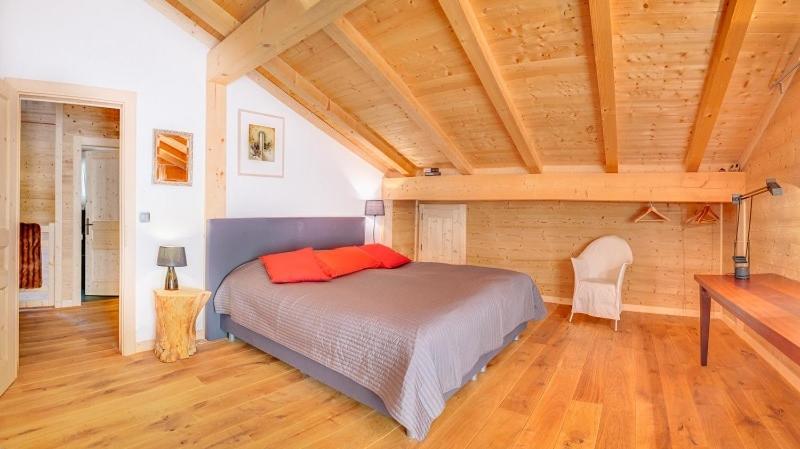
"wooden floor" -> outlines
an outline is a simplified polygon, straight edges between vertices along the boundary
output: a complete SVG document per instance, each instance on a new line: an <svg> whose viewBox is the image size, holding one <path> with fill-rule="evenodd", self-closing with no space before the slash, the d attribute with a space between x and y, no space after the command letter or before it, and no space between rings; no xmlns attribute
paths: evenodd
<svg viewBox="0 0 800 449"><path fill-rule="evenodd" d="M117 448L227 447L244 448L538 448L800 448L800 396L721 322L713 321L709 368L698 366L698 319L625 313L616 334L607 321L577 317L573 324L566 323L567 308L554 308L547 320L530 328L492 363L487 371L451 399L423 444L408 440L398 425L245 344L220 341L201 345L197 356L171 364L161 364L148 352L124 359L116 351L116 301L91 302L78 309L26 312L21 315L21 376L0 401L0 448L108 447Z"/></svg>

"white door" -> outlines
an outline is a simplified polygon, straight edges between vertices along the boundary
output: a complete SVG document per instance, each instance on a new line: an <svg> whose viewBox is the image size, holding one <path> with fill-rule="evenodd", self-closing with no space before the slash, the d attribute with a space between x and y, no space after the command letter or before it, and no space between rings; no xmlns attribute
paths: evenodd
<svg viewBox="0 0 800 449"><path fill-rule="evenodd" d="M419 212L419 239L418 261L437 262L455 264L466 264L466 205L460 204L421 204Z"/></svg>
<svg viewBox="0 0 800 449"><path fill-rule="evenodd" d="M85 239L85 294L115 296L119 294L119 174L118 151L90 151L85 154L86 197Z"/></svg>
<svg viewBox="0 0 800 449"><path fill-rule="evenodd" d="M15 222L17 169L16 145L13 130L17 127L12 125L12 120L16 120L13 104L16 100L11 88L4 82L0 80L0 395L4 392L16 378L18 361L18 319L17 300L18 282L16 238L18 226Z"/></svg>

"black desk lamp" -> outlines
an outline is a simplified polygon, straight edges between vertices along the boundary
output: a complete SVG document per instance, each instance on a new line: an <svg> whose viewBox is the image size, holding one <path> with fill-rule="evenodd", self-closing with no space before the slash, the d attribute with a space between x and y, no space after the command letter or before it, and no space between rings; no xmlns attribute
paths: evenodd
<svg viewBox="0 0 800 449"><path fill-rule="evenodd" d="M383 200L367 200L365 204L365 216L372 216L372 240L375 244L375 226L376 216L385 216L385 211L384 204Z"/></svg>
<svg viewBox="0 0 800 449"><path fill-rule="evenodd" d="M783 194L782 189L775 179L767 178L765 186L750 192L743 194L733 194L732 201L737 207L737 222L736 235L734 243L734 275L736 279L741 279L745 280L750 278L750 224L752 216L752 198L758 195L768 192L773 196L779 196Z"/></svg>
<svg viewBox="0 0 800 449"><path fill-rule="evenodd" d="M157 266L168 267L165 282L165 290L178 290L178 279L174 267L183 267L187 266L184 246L160 246L157 261Z"/></svg>

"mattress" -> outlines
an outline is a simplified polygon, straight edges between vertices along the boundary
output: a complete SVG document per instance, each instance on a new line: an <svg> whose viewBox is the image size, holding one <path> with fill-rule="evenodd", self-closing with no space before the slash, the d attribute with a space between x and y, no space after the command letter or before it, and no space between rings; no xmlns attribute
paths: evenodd
<svg viewBox="0 0 800 449"><path fill-rule="evenodd" d="M447 395L462 384L464 378L481 358L503 346L505 338L522 324L546 316L546 311L537 287L528 275L511 271L490 268L429 263L412 263L394 270L373 269L321 283L271 284L261 262L253 261L240 266L224 280L215 296L214 304L218 313L229 315L232 321L344 376L379 396L389 414L405 427L409 436L416 439L424 438L432 422L443 411Z"/></svg>

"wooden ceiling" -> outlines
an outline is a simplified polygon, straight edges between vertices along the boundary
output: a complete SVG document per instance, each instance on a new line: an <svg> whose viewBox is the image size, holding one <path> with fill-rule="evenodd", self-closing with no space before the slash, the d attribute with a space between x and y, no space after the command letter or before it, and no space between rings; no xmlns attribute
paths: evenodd
<svg viewBox="0 0 800 449"><path fill-rule="evenodd" d="M347 13L304 34L305 38L286 47L265 45L226 65L247 70L247 59L262 58L258 73L344 138L348 146L387 174L415 176L422 167L439 167L464 174L563 172L655 172L716 171L740 162L754 144L781 95L779 87L770 87L800 57L800 0L507 0L323 0ZM210 62L219 62L235 53L220 51L236 28L267 23L262 16L282 12L281 0L165 0L221 43L210 53ZM226 73L211 63L208 74L221 80L239 72Z"/></svg>

